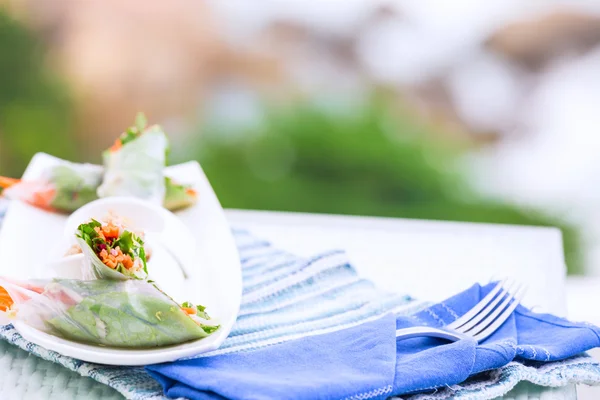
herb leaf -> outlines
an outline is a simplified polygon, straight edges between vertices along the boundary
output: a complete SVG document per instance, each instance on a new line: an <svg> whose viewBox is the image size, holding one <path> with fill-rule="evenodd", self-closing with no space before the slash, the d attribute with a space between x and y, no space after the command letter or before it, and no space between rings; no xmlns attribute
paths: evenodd
<svg viewBox="0 0 600 400"><path fill-rule="evenodd" d="M140 112L136 115L135 122L135 126L140 133L146 129L147 125L147 119L144 113Z"/></svg>
<svg viewBox="0 0 600 400"><path fill-rule="evenodd" d="M124 231L123 231L119 238L114 242L112 247L114 248L118 246L119 246L122 252L126 254L130 254L134 246L134 240L133 236L134 236L132 232L126 230Z"/></svg>
<svg viewBox="0 0 600 400"><path fill-rule="evenodd" d="M209 320L211 319L209 315L204 311L205 307L201 306L197 306L197 310L196 315L204 319Z"/></svg>
<svg viewBox="0 0 600 400"><path fill-rule="evenodd" d="M100 238L98 234L94 228L101 226L101 223L96 220L92 219L91 221L85 224L80 224L77 230L76 236L82 239L90 246L96 251L98 249L98 245L102 244L106 245L106 242Z"/></svg>
<svg viewBox="0 0 600 400"><path fill-rule="evenodd" d="M204 331L205 333L210 334L214 332L219 329L220 325L215 326L203 325L201 327Z"/></svg>
<svg viewBox="0 0 600 400"><path fill-rule="evenodd" d="M142 261L144 273L148 274L147 267L146 257L145 250L143 246L140 246L139 249L139 257Z"/></svg>

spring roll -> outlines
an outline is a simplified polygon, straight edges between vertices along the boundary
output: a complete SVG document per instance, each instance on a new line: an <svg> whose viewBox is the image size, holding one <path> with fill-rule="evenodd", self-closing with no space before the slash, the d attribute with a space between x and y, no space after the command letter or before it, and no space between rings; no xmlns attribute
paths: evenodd
<svg viewBox="0 0 600 400"><path fill-rule="evenodd" d="M125 280L130 279L147 279L148 275L147 266L148 255L144 245L143 233L136 233L128 229L118 218L110 216L106 221L102 222L93 219L78 226L76 233L76 240L86 259L82 273L83 279L89 280L96 279Z"/></svg>
<svg viewBox="0 0 600 400"><path fill-rule="evenodd" d="M35 181L27 181L5 178L0 182L0 186L4 187L2 195L10 199L20 200L40 208L61 213L69 213L98 198L96 191L102 180L102 170L96 166L85 164L79 164L64 162L45 171L40 179Z"/></svg>
<svg viewBox="0 0 600 400"><path fill-rule="evenodd" d="M124 281L98 280L87 281L62 279L21 283L0 278L1 291L10 299L4 307L7 311L2 313L12 319L20 320L37 329L64 339L95 345L122 348L152 348L179 344L206 337L219 328L208 320L203 307L196 308L195 312L188 307L182 307L150 282L131 280Z"/></svg>
<svg viewBox="0 0 600 400"><path fill-rule="evenodd" d="M105 151L103 155L104 163L104 179L97 191L98 197L123 196L131 196L163 204L165 197L165 182L163 174L163 170L166 164L166 156L168 148L168 139L160 127L156 125L147 128L145 118L140 113L136 120L136 125L130 128L119 137L111 148Z"/></svg>
<svg viewBox="0 0 600 400"><path fill-rule="evenodd" d="M47 210L64 213L70 213L101 196L132 196L162 203L164 207L172 211L180 210L195 204L197 200L197 192L189 185L181 184L169 177L163 176L168 144L166 137L158 126L147 128L145 119L141 113L136 120L136 126L130 128L118 138L113 147L104 153L105 171L95 165L64 162L47 170L38 181L24 181L0 176L0 194L11 199L17 199Z"/></svg>
<svg viewBox="0 0 600 400"><path fill-rule="evenodd" d="M16 179L0 177L0 194L10 199L24 201L34 206L50 211L62 213L70 213L82 206L98 198L97 191L102 179L102 171L94 165L70 163L65 162L65 164L53 167L44 174L45 178L35 181L23 181ZM198 198L197 192L189 185L181 184L169 177L165 177L165 197L163 206L170 211L178 211L194 205Z"/></svg>

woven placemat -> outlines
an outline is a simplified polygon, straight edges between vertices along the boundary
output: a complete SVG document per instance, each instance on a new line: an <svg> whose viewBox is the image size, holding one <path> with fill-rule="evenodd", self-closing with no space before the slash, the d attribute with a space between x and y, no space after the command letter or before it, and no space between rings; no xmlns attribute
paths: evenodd
<svg viewBox="0 0 600 400"><path fill-rule="evenodd" d="M96 400L120 400L125 398L115 390L88 377L84 377L57 364L42 359L16 347L3 340L0 340L0 398L15 400L21 399L34 400L46 399L59 400L73 400L77 399Z"/></svg>
<svg viewBox="0 0 600 400"><path fill-rule="evenodd" d="M0 340L0 399L29 400L47 399L52 400L123 400L123 396L115 390L88 377L83 377L76 373L51 362L39 358L4 341ZM527 382L521 382L509 393L498 400L576 400L576 391L574 385L556 388L540 387Z"/></svg>
<svg viewBox="0 0 600 400"><path fill-rule="evenodd" d="M518 384L513 390L504 396L495 400L577 400L577 394L575 385L571 385L563 387L551 388L553 387L541 387L525 381Z"/></svg>

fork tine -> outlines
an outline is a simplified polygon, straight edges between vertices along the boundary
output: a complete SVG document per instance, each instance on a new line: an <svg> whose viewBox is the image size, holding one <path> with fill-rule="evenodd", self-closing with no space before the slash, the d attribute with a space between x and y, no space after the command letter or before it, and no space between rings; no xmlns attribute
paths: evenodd
<svg viewBox="0 0 600 400"><path fill-rule="evenodd" d="M501 297L502 302L498 305L493 306L495 307L486 308L479 316L480 321L462 332L467 333L473 336L480 332L493 322L497 316L505 310L514 298L512 291L512 287L506 292L508 292L506 296L504 296L504 292ZM515 292L519 292L521 288L521 284L518 284Z"/></svg>
<svg viewBox="0 0 600 400"><path fill-rule="evenodd" d="M503 287L507 280L507 278L505 278L495 286L485 297L463 316L451 323L446 326L446 328L451 329L456 329L462 326L468 322L489 304Z"/></svg>
<svg viewBox="0 0 600 400"><path fill-rule="evenodd" d="M473 336L479 343L495 332L510 316L520 303L525 294L527 290L527 287L523 285L518 288L520 289L516 292L512 302L504 311L504 312L495 319L487 328L483 327L484 329L478 333Z"/></svg>
<svg viewBox="0 0 600 400"><path fill-rule="evenodd" d="M495 309L500 308L502 309L506 307L506 302L510 301L512 297L511 290L515 287L516 282L511 282L508 287L504 286L500 294L488 305L477 315L468 322L462 326L456 329L457 330L463 333L470 331L475 327L480 325L481 321L486 319L495 312ZM500 302L501 306L497 306ZM502 300L504 303L501 303Z"/></svg>

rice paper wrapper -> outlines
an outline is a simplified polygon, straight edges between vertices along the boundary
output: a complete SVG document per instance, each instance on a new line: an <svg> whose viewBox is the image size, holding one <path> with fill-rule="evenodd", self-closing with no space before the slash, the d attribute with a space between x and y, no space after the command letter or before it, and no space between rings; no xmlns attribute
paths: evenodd
<svg viewBox="0 0 600 400"><path fill-rule="evenodd" d="M19 288L20 286L0 280L0 285L4 286L16 303L16 318L37 329L61 338L88 344L120 348L153 348L179 344L203 338L209 335L198 325L169 297L147 281L137 281L133 280L121 281L95 280L91 281L54 279L50 281L38 282L39 292Z"/></svg>
<svg viewBox="0 0 600 400"><path fill-rule="evenodd" d="M79 164L64 162L47 170L39 180L33 181L23 181L7 189L3 193L7 198L22 200L37 206L68 213L74 211L84 205L98 198L97 190L101 183L103 175L102 168L88 164Z"/></svg>
<svg viewBox="0 0 600 400"><path fill-rule="evenodd" d="M54 184L56 191L56 195L51 204L52 208L67 212L72 212L86 204L97 199L97 190L102 181L103 175L103 171L100 167L89 164L82 164L66 163L53 167L49 172L49 181Z"/></svg>
<svg viewBox="0 0 600 400"><path fill-rule="evenodd" d="M131 196L147 200L162 205L165 195L165 185L163 172L166 162L166 153L168 146L168 139L159 126L152 126L136 139L122 146L119 150L112 152L108 151L104 152L104 180L97 191L98 197L123 196Z"/></svg>

